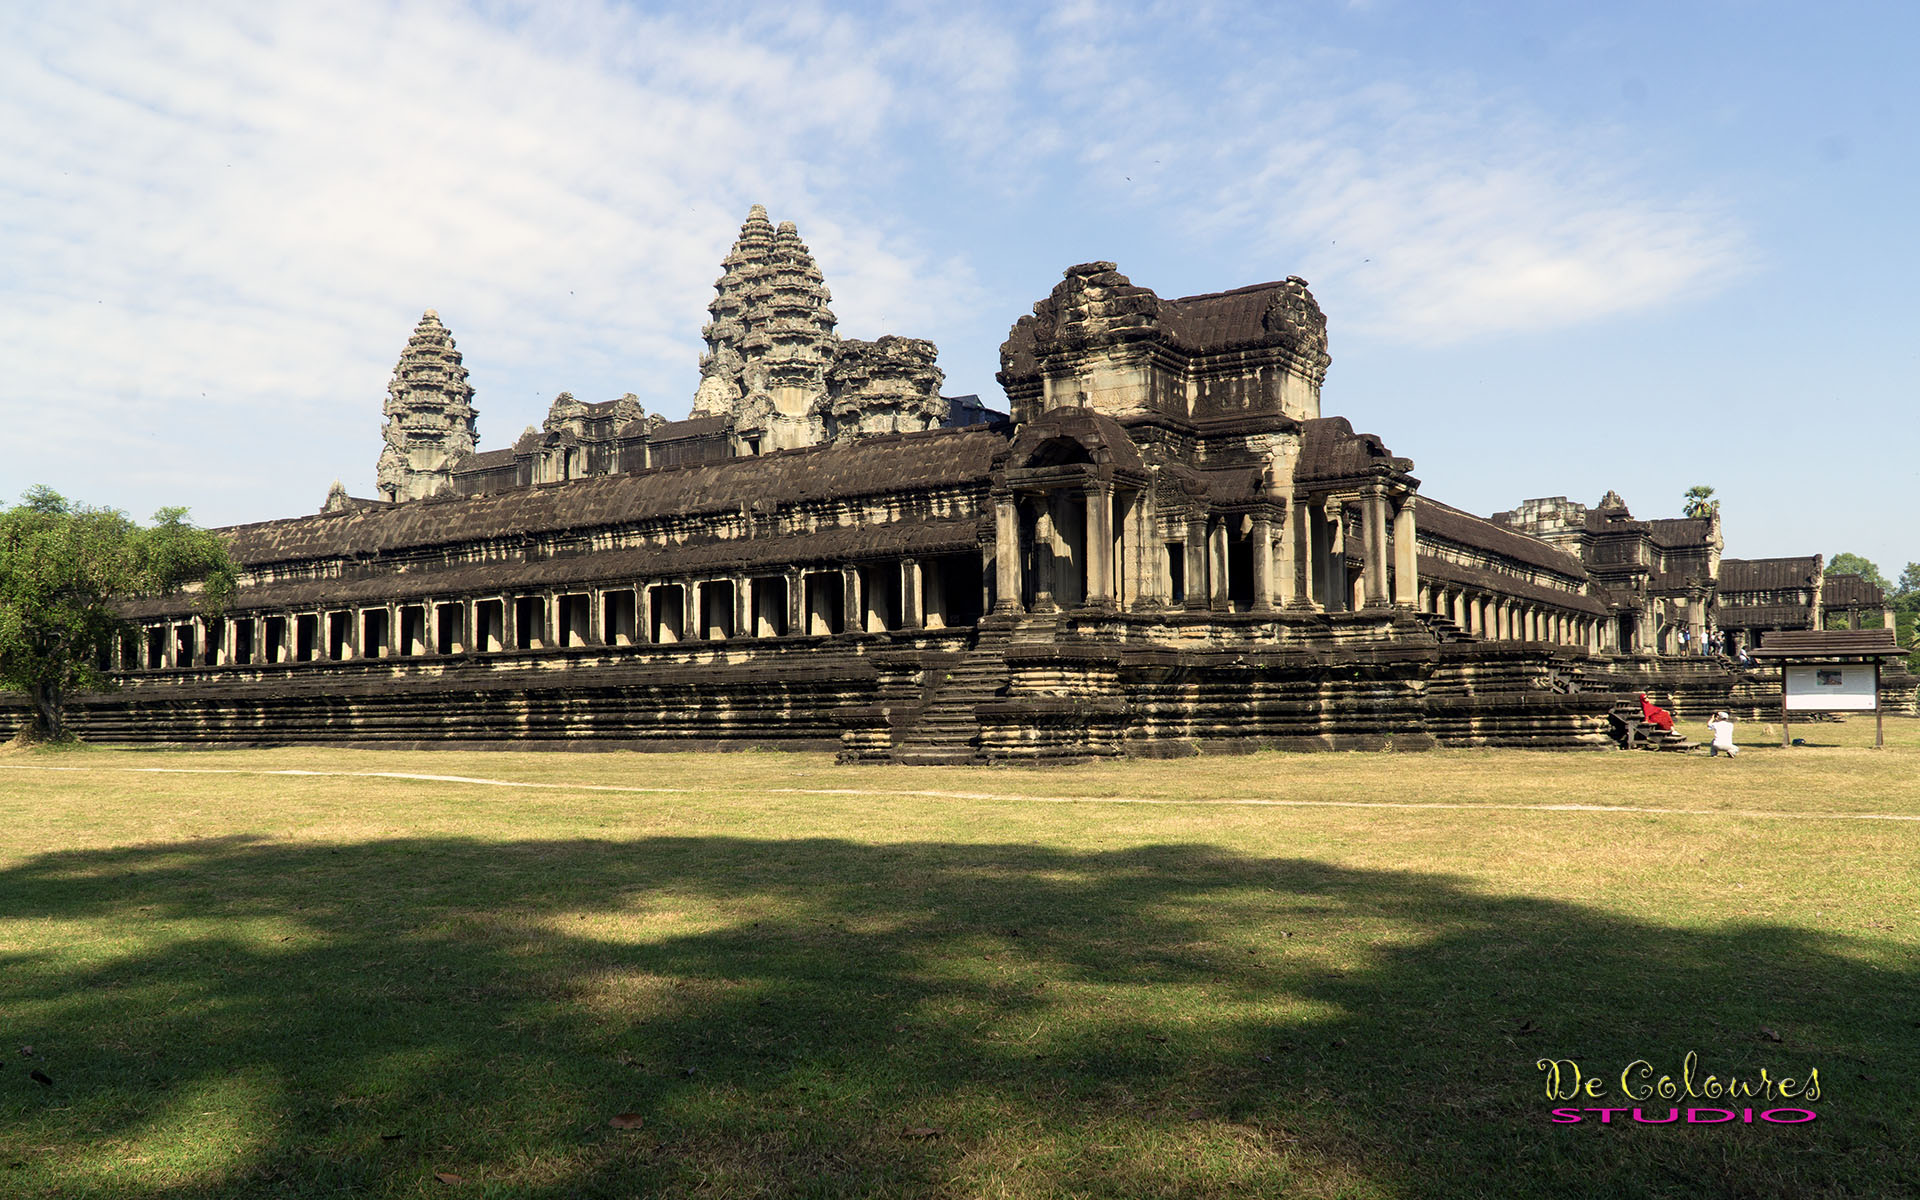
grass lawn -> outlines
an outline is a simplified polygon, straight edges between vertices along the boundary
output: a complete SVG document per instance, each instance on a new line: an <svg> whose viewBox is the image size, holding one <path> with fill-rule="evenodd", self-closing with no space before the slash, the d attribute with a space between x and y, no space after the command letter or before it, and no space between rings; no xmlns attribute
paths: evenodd
<svg viewBox="0 0 1920 1200"><path fill-rule="evenodd" d="M0 1196L817 1196L1824 1197L1913 1195L1920 1168L1920 720L1888 720L1888 750L1858 721L1795 728L1814 745L1783 752L1760 725L1737 762L1674 754L1475 752L1213 758L1047 770L838 767L822 755L14 751L0 759ZM1813 1108L1813 1124L1553 1124L1552 1108L1624 1107L1618 1076L1635 1059L1677 1077L1690 1050L1703 1077L1819 1076L1819 1100L1677 1100L1685 1107ZM1538 1059L1573 1060L1605 1087L1598 1099L1549 1101Z"/></svg>

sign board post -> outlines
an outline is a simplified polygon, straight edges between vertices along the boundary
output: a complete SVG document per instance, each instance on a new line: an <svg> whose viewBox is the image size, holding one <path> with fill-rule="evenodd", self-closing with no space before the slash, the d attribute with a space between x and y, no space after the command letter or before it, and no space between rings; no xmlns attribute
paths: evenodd
<svg viewBox="0 0 1920 1200"><path fill-rule="evenodd" d="M1783 747L1790 747L1791 739L1788 727L1792 713L1873 712L1876 718L1876 749L1884 746L1883 712L1879 700L1881 664L1875 661L1784 663L1782 667L1782 705Z"/></svg>

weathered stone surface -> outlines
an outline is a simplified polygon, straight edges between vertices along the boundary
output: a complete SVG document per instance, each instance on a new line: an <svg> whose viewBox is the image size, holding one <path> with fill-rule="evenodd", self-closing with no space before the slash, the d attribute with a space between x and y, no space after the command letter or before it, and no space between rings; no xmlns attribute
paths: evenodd
<svg viewBox="0 0 1920 1200"><path fill-rule="evenodd" d="M1325 319L1301 279L1165 301L1103 262L1079 264L1008 334L1000 374L1018 421L953 427L933 344L913 339L840 340L820 271L795 230L754 208L717 283L693 416L670 422L629 396L591 403L566 392L509 448L475 452L470 388L451 337L431 312L422 319L390 387L382 501L353 499L336 485L319 515L224 530L242 576L228 613L209 622L184 594L129 602L132 636L102 652L124 689L79 700L73 726L95 740L250 744L313 741L398 745L838 746L851 762L1040 762L1257 750L1608 746L1614 706L1643 689L1690 718L1721 707L1756 717L1778 696L1777 673L1740 671L1723 657L1671 654L1671 631L1711 623L1718 589L1769 604L1768 582L1860 611L1875 598L1848 581L1721 562L1718 518L1636 521L1614 494L1592 509L1553 497L1486 520L1421 496L1411 460L1319 406L1327 364ZM1889 693L1910 705L1912 680Z"/></svg>
<svg viewBox="0 0 1920 1200"><path fill-rule="evenodd" d="M452 337L433 309L425 311L395 368L384 409L383 435L386 445L378 464L378 488L388 501L415 500L450 490L452 464L476 449L476 412L471 403L473 394L461 356Z"/></svg>

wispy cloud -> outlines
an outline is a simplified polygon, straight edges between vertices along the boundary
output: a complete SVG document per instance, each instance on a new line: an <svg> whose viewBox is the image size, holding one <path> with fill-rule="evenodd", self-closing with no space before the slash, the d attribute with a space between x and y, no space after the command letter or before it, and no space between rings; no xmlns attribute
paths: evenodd
<svg viewBox="0 0 1920 1200"><path fill-rule="evenodd" d="M1015 229L1035 218L1110 225L1113 239L1174 242L1208 264L1212 286L1237 286L1257 259L1310 276L1341 327L1412 341L1454 340L1581 321L1713 286L1738 270L1748 252L1712 206L1650 189L1607 131L1566 130L1469 80L1378 81L1347 53L1274 47L1244 13L1218 7L1076 4L1041 12L918 5L873 12L804 5L666 11L590 1L530 6L344 0L324 7L249 3L65 5L0 14L0 411L9 435L0 491L42 480L138 509L189 498L204 519L243 519L315 506L335 473L358 492L370 487L385 379L421 308L437 307L455 331L479 387L483 444L504 445L563 387L594 400L629 390L673 416L690 400L709 284L749 202L798 223L829 275L844 333L935 336L955 369L985 378L999 331L1036 296L991 296L983 279L1009 276L996 245L955 244L935 215L966 204Z"/></svg>

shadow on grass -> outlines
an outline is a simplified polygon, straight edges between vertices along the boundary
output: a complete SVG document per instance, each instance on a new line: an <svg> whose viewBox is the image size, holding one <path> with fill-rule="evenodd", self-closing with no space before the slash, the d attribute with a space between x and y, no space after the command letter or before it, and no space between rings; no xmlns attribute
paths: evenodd
<svg viewBox="0 0 1920 1200"><path fill-rule="evenodd" d="M332 846L223 840L47 855L0 873L0 914L11 920L86 921L93 941L32 953L0 950L0 1004L9 1065L0 1088L0 1192L145 1196L423 1193L441 1171L488 1195L1009 1195L1806 1196L1894 1194L1920 1176L1913 1079L1920 1076L1920 990L1914 971L1875 963L1871 946L1763 924L1698 931L1649 926L1554 900L1483 896L1457 880L1166 845L1099 854L1010 845L664 838L502 843L427 838ZM1820 1071L1824 1094L1813 1126L1551 1125L1536 1059L1572 1058L1607 1080L1606 1106L1633 1058L1675 1073L1689 1048L1717 1075ZM644 1117L637 1132L607 1128L623 1110ZM26 1082L29 1064L53 1073L53 1089Z"/></svg>

